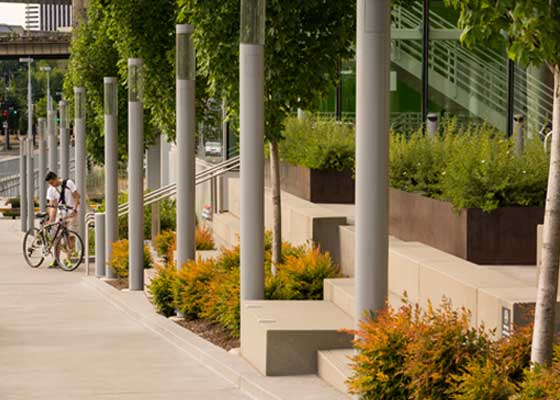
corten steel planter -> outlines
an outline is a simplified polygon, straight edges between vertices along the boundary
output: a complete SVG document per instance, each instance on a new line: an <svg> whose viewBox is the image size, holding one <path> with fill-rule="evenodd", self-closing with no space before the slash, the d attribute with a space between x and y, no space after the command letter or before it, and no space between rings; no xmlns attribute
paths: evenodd
<svg viewBox="0 0 560 400"><path fill-rule="evenodd" d="M450 203L390 188L390 234L402 240L420 242L478 264L503 265L534 265L536 261L536 226L543 223L544 215L544 207L503 207L487 214L479 209L464 209L457 213Z"/></svg>
<svg viewBox="0 0 560 400"><path fill-rule="evenodd" d="M354 204L355 188L355 184L352 171L322 170L317 170L295 165L285 162L280 162L280 170L281 188L282 190L313 203L329 203L350 204ZM265 183L270 187L270 162L268 159L265 164Z"/></svg>

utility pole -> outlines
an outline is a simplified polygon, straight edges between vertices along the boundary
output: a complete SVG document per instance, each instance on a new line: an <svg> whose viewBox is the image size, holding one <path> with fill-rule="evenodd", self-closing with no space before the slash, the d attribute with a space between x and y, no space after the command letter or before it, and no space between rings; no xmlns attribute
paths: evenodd
<svg viewBox="0 0 560 400"><path fill-rule="evenodd" d="M60 174L63 179L69 179L69 160L70 144L69 135L70 121L67 114L68 109L67 104L63 99L59 103L60 125L59 124L60 134Z"/></svg>
<svg viewBox="0 0 560 400"><path fill-rule="evenodd" d="M389 121L390 65L390 0L357 0L357 49L356 160L356 246L355 250L356 268L356 290L355 317L357 326L365 312L371 311L376 312L384 308L388 293L388 192Z"/></svg>
<svg viewBox="0 0 560 400"><path fill-rule="evenodd" d="M177 134L176 132L177 151L177 181L177 268L181 269L186 262L195 258L195 131L196 124L195 118L195 52L192 35L194 29L192 25L176 25L176 32L176 96Z"/></svg>
<svg viewBox="0 0 560 400"><path fill-rule="evenodd" d="M28 118L27 135L27 141L30 143L28 147L20 141L20 146L23 144L24 150L26 177L22 172L20 184L25 187L25 197L22 192L20 208L22 219L27 218L27 222L25 224L25 232L33 227L33 223L29 224L29 220L33 221L33 212L29 215L29 209L33 210L34 202L33 200L34 196L34 186L33 155L33 143L34 139L33 134L33 115L32 92L31 70L32 58L20 58L19 62L27 63L28 67L27 101L27 114ZM28 191L30 187L32 191Z"/></svg>
<svg viewBox="0 0 560 400"><path fill-rule="evenodd" d="M264 55L265 33L265 16L266 4L265 0L241 0L240 65L240 143L241 153L240 168L241 198L240 210L241 282L241 300L258 300L264 298L264 143Z"/></svg>
<svg viewBox="0 0 560 400"><path fill-rule="evenodd" d="M75 149L75 167L76 187L81 198L78 210L79 235L83 238L86 232L85 227L85 215L87 206L86 185L85 179L86 175L86 121L85 88L81 87L74 87L75 106L74 117Z"/></svg>
<svg viewBox="0 0 560 400"><path fill-rule="evenodd" d="M129 185L129 212L128 219L129 253L129 290L144 290L144 267L143 263L144 247L144 231L143 188L144 132L143 121L144 117L143 106L143 58L128 58L128 163Z"/></svg>
<svg viewBox="0 0 560 400"><path fill-rule="evenodd" d="M47 135L46 122L44 118L38 118L39 142L39 198L40 210L43 214L46 210L46 183L45 179L47 171Z"/></svg>
<svg viewBox="0 0 560 400"><path fill-rule="evenodd" d="M105 271L107 279L116 279L117 276L114 270L108 265L112 252L112 244L118 240L118 85L117 78L113 77L104 77L104 105L105 175L105 259L107 267Z"/></svg>

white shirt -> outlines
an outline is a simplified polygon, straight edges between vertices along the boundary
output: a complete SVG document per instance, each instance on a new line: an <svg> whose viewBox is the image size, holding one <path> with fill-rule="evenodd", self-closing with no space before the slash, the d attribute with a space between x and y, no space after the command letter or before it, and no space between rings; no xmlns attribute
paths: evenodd
<svg viewBox="0 0 560 400"><path fill-rule="evenodd" d="M64 195L65 202L66 206L73 208L75 207L75 201L73 195L74 192L76 192L76 186L72 180L68 179L66 182L66 189ZM54 200L60 202L57 204L61 204L60 199L60 191L62 188L62 183L59 187L55 187L50 184L47 191L46 197L49 202Z"/></svg>

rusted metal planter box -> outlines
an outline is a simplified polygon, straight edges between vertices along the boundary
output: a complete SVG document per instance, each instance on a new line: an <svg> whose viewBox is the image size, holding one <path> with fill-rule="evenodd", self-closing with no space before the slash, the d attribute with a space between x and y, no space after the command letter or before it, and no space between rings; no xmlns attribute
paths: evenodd
<svg viewBox="0 0 560 400"><path fill-rule="evenodd" d="M540 207L503 207L487 214L479 209L464 209L457 213L450 203L390 188L390 234L402 240L421 242L441 250L478 264L499 265L535 265L536 258L537 225L543 223L544 209Z"/></svg>
<svg viewBox="0 0 560 400"><path fill-rule="evenodd" d="M328 203L353 204L355 196L355 182L351 171L321 170L312 169L305 167L293 165L285 162L280 162L280 171L281 189L289 193L313 203ZM270 186L270 164L268 159L265 164L265 180L267 185Z"/></svg>

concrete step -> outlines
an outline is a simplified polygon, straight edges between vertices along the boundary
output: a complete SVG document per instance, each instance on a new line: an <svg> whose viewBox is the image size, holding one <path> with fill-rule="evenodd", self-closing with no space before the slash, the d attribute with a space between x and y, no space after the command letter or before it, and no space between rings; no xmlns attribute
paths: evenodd
<svg viewBox="0 0 560 400"><path fill-rule="evenodd" d="M245 301L241 308L241 354L264 375L273 376L316 374L318 370L317 361L317 351L337 349L352 348L352 335L339 330L352 329L354 320L333 303L325 301Z"/></svg>
<svg viewBox="0 0 560 400"><path fill-rule="evenodd" d="M346 381L352 374L352 370L350 366L350 359L355 352L351 349L338 349L336 350L327 350L318 352L318 375L325 381L338 390L344 393L348 393Z"/></svg>
<svg viewBox="0 0 560 400"><path fill-rule="evenodd" d="M324 279L324 300L333 303L352 318L355 316L355 282L354 278L338 278L334 279ZM402 305L402 296L390 291L389 296L389 304L396 309Z"/></svg>

